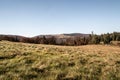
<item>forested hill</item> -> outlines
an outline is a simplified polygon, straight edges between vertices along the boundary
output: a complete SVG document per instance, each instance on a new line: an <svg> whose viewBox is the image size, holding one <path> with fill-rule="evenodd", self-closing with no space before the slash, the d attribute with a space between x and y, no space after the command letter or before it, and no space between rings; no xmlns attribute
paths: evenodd
<svg viewBox="0 0 120 80"><path fill-rule="evenodd" d="M5 35L1 34L0 36L0 40L6 40L16 42L32 43L39 44L45 44L60 45L68 45L72 46L79 45L96 44L100 44L101 42L105 44L108 44L112 41L120 41L120 32L114 32L112 33L108 33L99 35L93 34L88 34L78 33L64 34L44 35L40 35L32 37L27 37L16 35Z"/></svg>
<svg viewBox="0 0 120 80"><path fill-rule="evenodd" d="M57 34L51 35L53 34L49 35L40 35L32 37L27 37L16 35L7 35L1 34L0 36L0 40L6 40L16 42L21 42L30 43L45 44L56 44L54 43L59 44L60 44L60 45L64 43L66 43L64 42L71 39L75 39L77 37L81 37L79 38L87 37L85 38L89 37L89 34L76 33L73 33L69 34Z"/></svg>
<svg viewBox="0 0 120 80"><path fill-rule="evenodd" d="M47 38L53 37L58 38L64 38L77 37L89 37L90 34L77 33L70 33L68 34L64 33L66 34L57 34L51 35L53 34L49 35L39 35L32 38L38 37L42 37L45 36Z"/></svg>

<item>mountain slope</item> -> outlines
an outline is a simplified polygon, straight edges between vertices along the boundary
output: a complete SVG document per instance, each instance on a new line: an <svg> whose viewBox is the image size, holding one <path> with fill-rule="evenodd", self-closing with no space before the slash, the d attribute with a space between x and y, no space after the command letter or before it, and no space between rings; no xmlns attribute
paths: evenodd
<svg viewBox="0 0 120 80"><path fill-rule="evenodd" d="M63 34L59 34L49 35L39 35L34 37L41 37L45 36L47 38L53 37L58 38L65 38L78 37L89 37L89 34L77 33L72 33L66 34L67 33Z"/></svg>

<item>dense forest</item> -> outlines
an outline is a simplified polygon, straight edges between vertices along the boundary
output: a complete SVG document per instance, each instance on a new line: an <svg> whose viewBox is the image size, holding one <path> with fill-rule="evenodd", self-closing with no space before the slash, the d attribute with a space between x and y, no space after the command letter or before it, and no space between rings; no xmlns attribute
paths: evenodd
<svg viewBox="0 0 120 80"><path fill-rule="evenodd" d="M89 34L89 36L85 37L87 36L81 36L83 37L79 36L75 36L69 37L60 38L53 36L55 35L48 37L45 36L45 35L41 37L41 36L32 37L30 38L21 36L11 35L0 35L0 41L3 40L11 41L16 42L32 43L39 44L48 44L57 45L61 45L76 46L82 45L93 44L111 44L113 40L114 41L120 41L120 32L112 32L114 33L109 33L98 35L91 33L93 34Z"/></svg>

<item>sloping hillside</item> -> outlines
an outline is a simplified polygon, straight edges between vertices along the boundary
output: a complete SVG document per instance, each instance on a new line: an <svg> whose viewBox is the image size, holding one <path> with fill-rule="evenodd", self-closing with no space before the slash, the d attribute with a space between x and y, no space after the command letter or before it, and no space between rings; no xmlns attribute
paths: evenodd
<svg viewBox="0 0 120 80"><path fill-rule="evenodd" d="M4 41L0 41L0 80L119 80L120 78L120 47L115 46L97 45L89 45L76 47L68 46L59 46L35 44L31 44L12 42Z"/></svg>
<svg viewBox="0 0 120 80"><path fill-rule="evenodd" d="M89 37L90 34L77 33L73 33L69 34L62 34L66 36L67 36L80 37Z"/></svg>
<svg viewBox="0 0 120 80"><path fill-rule="evenodd" d="M45 36L47 38L53 37L58 38L65 38L78 37L89 37L89 34L77 33L71 33L67 34L55 34L51 35L53 34L49 35L39 35L34 37L41 37Z"/></svg>
<svg viewBox="0 0 120 80"><path fill-rule="evenodd" d="M71 34L63 34L49 35L40 35L33 37L27 37L15 35L0 35L0 41L3 40L11 41L16 42L32 43L41 44L47 44L62 45L75 45L74 41L75 43L75 39L77 43L77 39L79 36L79 40L81 38L86 38L86 40L85 41L87 42L82 41L81 39L81 43L84 42L85 45L86 43L87 45L88 41L89 34L74 33Z"/></svg>

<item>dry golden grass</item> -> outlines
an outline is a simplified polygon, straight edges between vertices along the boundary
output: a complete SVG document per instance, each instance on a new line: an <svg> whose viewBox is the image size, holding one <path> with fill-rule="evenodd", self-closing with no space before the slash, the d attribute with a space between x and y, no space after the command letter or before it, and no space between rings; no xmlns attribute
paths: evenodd
<svg viewBox="0 0 120 80"><path fill-rule="evenodd" d="M0 80L120 80L120 47L116 46L104 45L94 45L76 46L61 46L47 45L35 44L31 44L12 42L4 41L0 41Z"/></svg>

